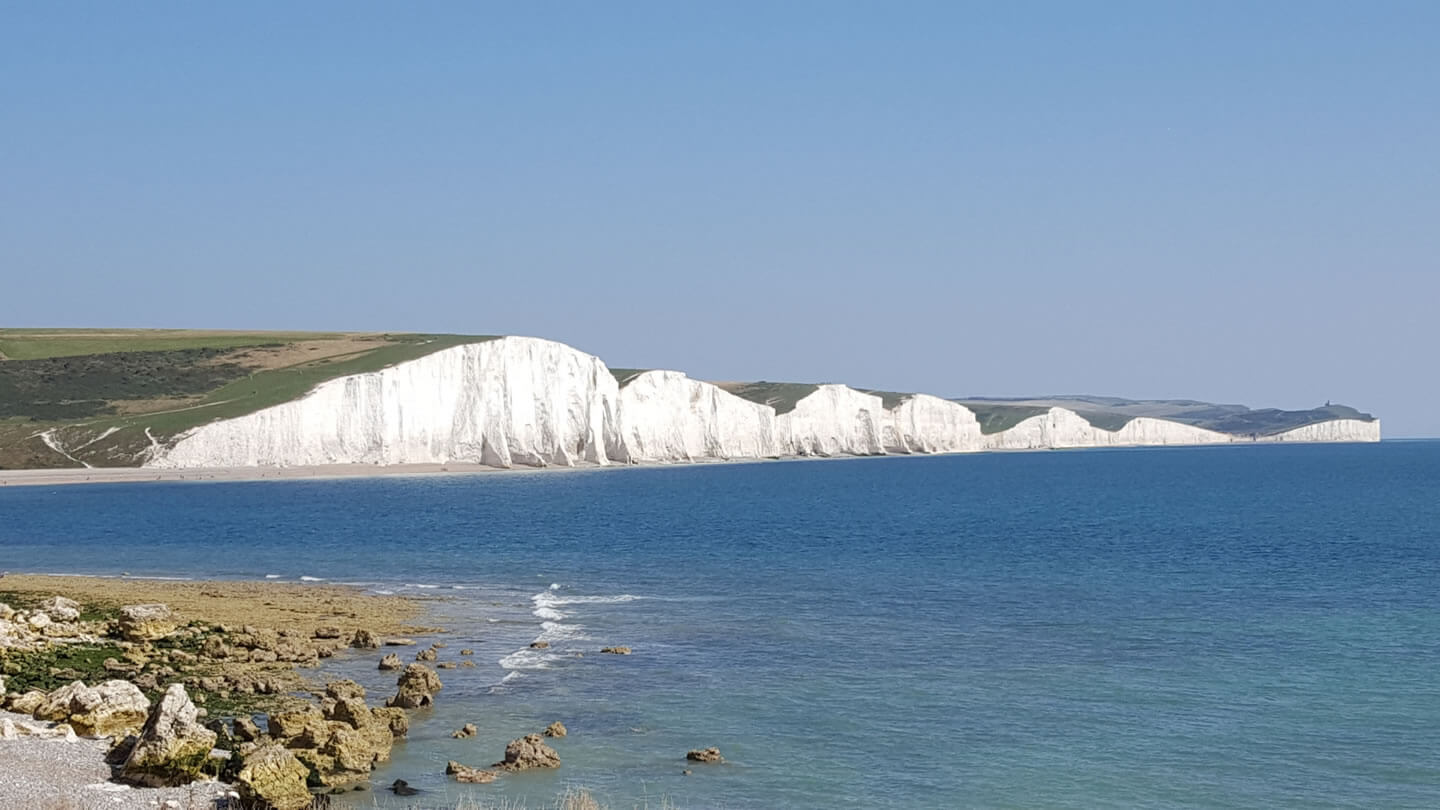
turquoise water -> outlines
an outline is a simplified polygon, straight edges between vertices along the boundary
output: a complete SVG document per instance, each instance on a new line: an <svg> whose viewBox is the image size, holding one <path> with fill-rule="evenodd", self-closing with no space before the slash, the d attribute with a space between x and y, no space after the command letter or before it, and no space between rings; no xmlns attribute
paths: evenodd
<svg viewBox="0 0 1440 810"><path fill-rule="evenodd" d="M428 597L448 633L442 660L473 646L478 668L441 671L447 687L374 782L408 779L429 807L466 795L523 799L538 807L569 785L584 785L616 809L670 801L681 808L994 807L1438 807L1440 796L1440 442L1371 445L1119 450L756 464L589 472L293 482L114 485L0 489L0 569L295 580L303 576ZM516 774L490 786L456 786L439 773L449 758L480 766L499 758L506 741L560 719L569 727L559 772ZM383 692L394 687L367 653L329 665ZM731 763L682 774L686 749L718 745ZM481 728L473 741L448 738L465 721ZM628 658L596 654L611 643L635 648ZM542 657L526 646L542 636L554 644Z"/></svg>

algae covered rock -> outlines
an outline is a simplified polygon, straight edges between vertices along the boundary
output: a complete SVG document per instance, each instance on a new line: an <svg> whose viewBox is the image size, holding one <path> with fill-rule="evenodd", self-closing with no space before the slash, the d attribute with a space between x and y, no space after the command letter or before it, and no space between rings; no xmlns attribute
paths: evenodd
<svg viewBox="0 0 1440 810"><path fill-rule="evenodd" d="M292 753L275 742L255 748L243 757L243 762L235 781L235 786L246 805L266 806L279 810L303 810L310 807L313 798L306 785L307 769Z"/></svg>
<svg viewBox="0 0 1440 810"><path fill-rule="evenodd" d="M391 653L384 656L379 663L378 669L383 670L392 670L401 669L404 665L402 661L397 654Z"/></svg>
<svg viewBox="0 0 1440 810"><path fill-rule="evenodd" d="M217 740L216 734L198 723L198 711L181 684L172 684L157 703L121 769L121 775L125 780L148 786L181 785L196 780Z"/></svg>

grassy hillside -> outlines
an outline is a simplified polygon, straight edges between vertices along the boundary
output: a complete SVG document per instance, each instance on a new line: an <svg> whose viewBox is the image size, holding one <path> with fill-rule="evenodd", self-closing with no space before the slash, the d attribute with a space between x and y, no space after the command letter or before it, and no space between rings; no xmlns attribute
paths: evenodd
<svg viewBox="0 0 1440 810"><path fill-rule="evenodd" d="M818 390L818 384L798 383L781 383L760 381L758 382L721 382L716 385L744 399L773 407L778 415L794 410L798 401Z"/></svg>
<svg viewBox="0 0 1440 810"><path fill-rule="evenodd" d="M259 333L171 330L6 330L0 335L0 463L0 468L78 466L79 460L98 466L131 466L153 440L163 442L188 429L215 419L239 416L300 397L321 382L347 375L373 371L457 345L491 339L484 336L358 333Z"/></svg>

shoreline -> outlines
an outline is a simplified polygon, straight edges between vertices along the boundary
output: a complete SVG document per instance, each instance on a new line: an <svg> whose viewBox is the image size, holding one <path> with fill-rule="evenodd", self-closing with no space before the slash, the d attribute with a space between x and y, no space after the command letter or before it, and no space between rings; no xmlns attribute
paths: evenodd
<svg viewBox="0 0 1440 810"><path fill-rule="evenodd" d="M475 463L425 463L390 465L354 463L350 464L200 468L109 467L0 470L0 487L51 486L117 483L206 483L355 479L488 475L516 475L593 472L609 470L666 468L782 462L859 460L883 458L926 458L950 456L998 455L1097 450L1227 448L1263 446L1334 445L1371 444L1376 442L1315 441L1311 442L1243 442L1206 444L1114 445L1050 448L1003 448L927 453L889 453L869 455L797 456L725 459L712 458L667 462L636 462L563 466L501 468ZM1413 439L1385 439L1384 441L1417 441Z"/></svg>

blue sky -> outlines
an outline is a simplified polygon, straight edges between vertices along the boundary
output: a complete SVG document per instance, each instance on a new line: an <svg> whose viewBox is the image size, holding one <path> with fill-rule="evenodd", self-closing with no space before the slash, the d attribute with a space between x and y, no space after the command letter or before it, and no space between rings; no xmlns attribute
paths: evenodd
<svg viewBox="0 0 1440 810"><path fill-rule="evenodd" d="M681 368L700 378L832 381L945 395L1077 393L1193 398L1295 409L1340 401L1380 414L1388 435L1440 435L1440 316L1440 4L1431 2L781 3L36 3L0 2L0 317L3 325L396 330L531 334L566 341L620 366Z"/></svg>

